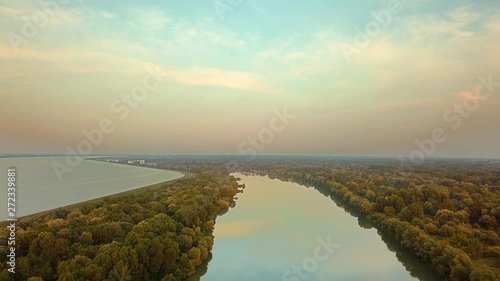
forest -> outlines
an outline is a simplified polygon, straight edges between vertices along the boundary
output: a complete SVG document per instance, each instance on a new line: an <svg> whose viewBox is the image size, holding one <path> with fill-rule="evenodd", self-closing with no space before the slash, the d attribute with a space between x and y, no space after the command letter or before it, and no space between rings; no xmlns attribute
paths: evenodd
<svg viewBox="0 0 500 281"><path fill-rule="evenodd" d="M6 242L0 248L0 280L58 281L89 280L95 281L110 280L159 280L163 281L182 280L194 273L197 266L207 260L214 243L213 232L216 217L228 211L229 207L240 188L235 178L227 175L205 171L175 181L100 199L23 218L18 220L16 245L17 249L16 275L7 272L6 258L7 253ZM0 240L6 241L9 233L3 222L0 232Z"/></svg>
<svg viewBox="0 0 500 281"><path fill-rule="evenodd" d="M393 159L339 159L266 157L252 161L219 159L215 160L197 159L162 163L164 167L175 167L195 170L217 165L220 171L228 173L236 171L266 175L272 178L299 183L316 189L341 205L354 211L357 216L368 219L378 230L390 236L428 265L430 270L434 270L446 280L500 281L500 162L489 160L437 160L418 165L403 164Z"/></svg>
<svg viewBox="0 0 500 281"><path fill-rule="evenodd" d="M213 233L216 217L235 205L234 196L243 189L231 174L236 171L264 175L285 181L292 181L317 190L388 236L415 255L445 280L462 281L500 281L500 162L485 160L451 160L429 161L420 165L405 165L391 159L342 159L265 157L251 161L212 157L155 159L159 168L182 171L190 176L172 182L84 203L77 206L59 209L19 220L17 234L18 251L17 270L19 274L6 274L6 263L2 260L0 280L163 280L183 280L194 273L197 266L208 259L214 242ZM0 241L7 238L7 228L0 229ZM7 251L3 245L0 249L1 260L5 258Z"/></svg>

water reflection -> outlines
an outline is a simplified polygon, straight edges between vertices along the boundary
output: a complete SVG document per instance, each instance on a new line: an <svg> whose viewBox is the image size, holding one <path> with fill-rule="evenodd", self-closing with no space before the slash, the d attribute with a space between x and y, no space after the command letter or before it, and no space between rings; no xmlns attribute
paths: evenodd
<svg viewBox="0 0 500 281"><path fill-rule="evenodd" d="M330 195L321 196L312 188L305 188L298 184L271 179L267 177L251 175L236 174L247 187L244 193L239 195L238 206L217 220L215 231L215 244L212 252L213 258L206 266L202 266L201 273L189 280L211 281L216 280L313 280L344 280L399 281L420 279L429 281L440 280L437 276L427 273L430 269L412 255L406 252L386 237L381 237L368 221L361 218L357 219L347 212L332 202ZM334 243L340 245L324 261L315 258L320 239L328 238Z"/></svg>
<svg viewBox="0 0 500 281"><path fill-rule="evenodd" d="M209 253L208 259L201 264L201 265L197 267L196 272L190 277L185 280L186 281L200 281L202 276L206 274L208 270L208 265L212 259L212 255L213 254Z"/></svg>

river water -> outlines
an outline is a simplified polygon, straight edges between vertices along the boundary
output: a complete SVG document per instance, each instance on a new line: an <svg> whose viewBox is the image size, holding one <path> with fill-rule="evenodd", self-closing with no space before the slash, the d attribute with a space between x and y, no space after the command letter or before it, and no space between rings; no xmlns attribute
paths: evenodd
<svg viewBox="0 0 500 281"><path fill-rule="evenodd" d="M265 176L239 174L232 174L240 179L247 186L236 202L236 206L217 220L214 233L215 241L211 260L199 268L199 272L189 280L216 281L226 280L293 281L309 280L314 281L330 281L334 280L351 281L368 280L373 281L442 280L426 266L389 239L381 237L375 228L368 227L339 207L329 198L315 190L298 184L272 179Z"/></svg>
<svg viewBox="0 0 500 281"><path fill-rule="evenodd" d="M7 202L7 169L16 165L17 173L16 204L16 215L19 217L81 202L114 194L182 177L181 173L156 169L102 162L90 160L84 160L70 172L65 173L61 176L62 181L57 177L52 165L56 163L65 164L65 159L61 158L0 158L0 182L5 187L0 190L0 202ZM7 203L4 207L0 208L0 221L7 219Z"/></svg>

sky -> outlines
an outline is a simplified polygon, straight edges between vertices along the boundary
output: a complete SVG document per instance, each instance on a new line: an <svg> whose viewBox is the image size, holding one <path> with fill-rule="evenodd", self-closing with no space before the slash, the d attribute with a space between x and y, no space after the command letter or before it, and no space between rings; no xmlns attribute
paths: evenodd
<svg viewBox="0 0 500 281"><path fill-rule="evenodd" d="M368 155L434 157L500 157L500 73L500 1L360 0L348 1L266 1L262 0L184 1L12 0L0 0L0 153L120 153L290 154Z"/></svg>

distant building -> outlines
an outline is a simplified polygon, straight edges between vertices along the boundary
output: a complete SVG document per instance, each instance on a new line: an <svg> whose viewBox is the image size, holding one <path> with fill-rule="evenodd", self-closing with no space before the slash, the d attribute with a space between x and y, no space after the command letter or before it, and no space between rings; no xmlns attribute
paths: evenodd
<svg viewBox="0 0 500 281"><path fill-rule="evenodd" d="M145 165L145 160L128 160L127 163L130 164L134 164Z"/></svg>

